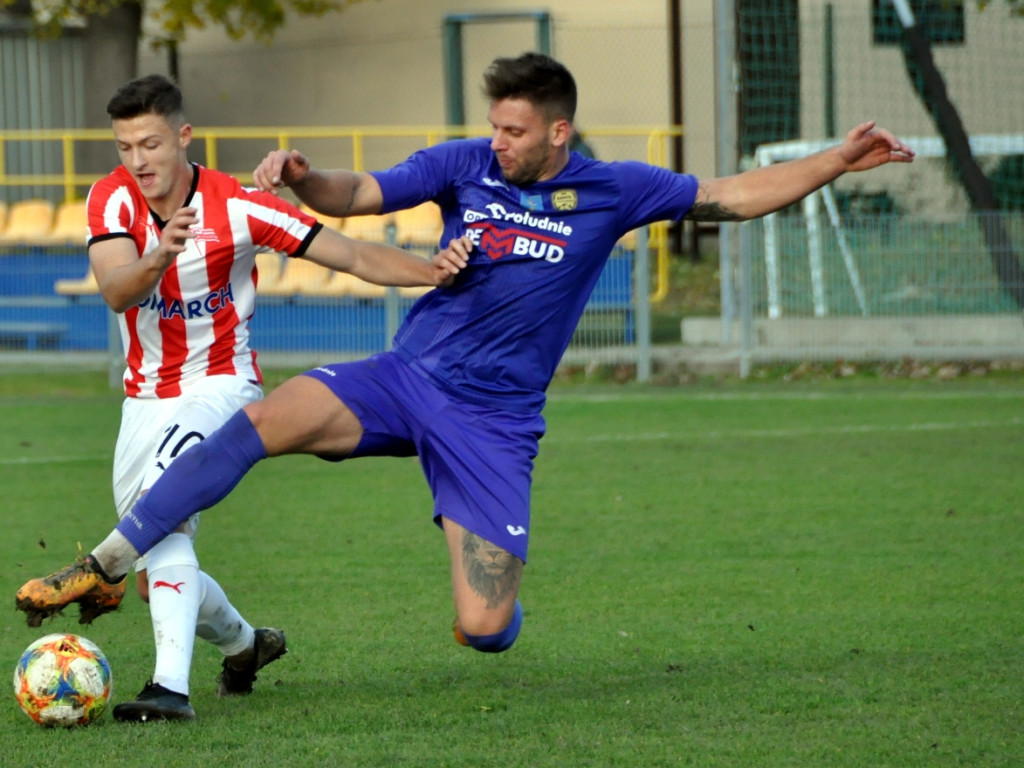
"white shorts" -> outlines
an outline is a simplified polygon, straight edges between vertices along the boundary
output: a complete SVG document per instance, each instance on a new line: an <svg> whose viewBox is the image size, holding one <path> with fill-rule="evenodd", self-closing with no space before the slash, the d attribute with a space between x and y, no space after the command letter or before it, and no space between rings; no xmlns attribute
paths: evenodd
<svg viewBox="0 0 1024 768"><path fill-rule="evenodd" d="M118 518L123 517L143 492L149 489L176 456L217 429L242 407L263 397L262 389L245 378L225 375L204 378L188 386L177 398L127 398L123 403L121 425L115 449L113 468L113 491ZM198 513L188 520L184 528L193 539L198 523ZM145 568L144 557L136 565L137 571Z"/></svg>

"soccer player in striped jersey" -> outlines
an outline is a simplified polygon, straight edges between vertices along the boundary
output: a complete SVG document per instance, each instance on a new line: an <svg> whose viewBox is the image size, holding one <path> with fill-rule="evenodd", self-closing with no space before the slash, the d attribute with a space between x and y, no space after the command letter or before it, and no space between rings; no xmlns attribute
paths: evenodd
<svg viewBox="0 0 1024 768"><path fill-rule="evenodd" d="M465 244L456 243L432 262L389 246L347 239L273 194L245 187L229 175L189 162L187 155L193 129L185 118L181 90L166 78L155 75L126 83L107 106L121 165L91 188L88 198L88 247L90 262L105 301L117 313L126 363L122 420L114 456L113 485L117 514L122 518L182 452L205 439L239 409L262 398L262 375L248 340L258 277L255 261L257 250L268 249L350 273L379 284L434 286L450 278L464 262ZM200 569L193 544L199 517L192 515L135 564L138 592L149 605L156 647L155 671L136 699L114 706L114 719L134 721L195 718L189 699L189 677L195 636L213 643L224 656L217 689L220 696L251 693L258 670L287 652L284 632L272 627L254 629L237 610L214 579ZM100 586L79 598L82 623L117 606L125 590L124 582ZM29 624L38 626L45 613L30 613Z"/></svg>
<svg viewBox="0 0 1024 768"><path fill-rule="evenodd" d="M530 528L529 496L534 457L545 428L542 412L548 385L612 248L625 233L655 221L683 219L741 221L780 210L843 174L913 160L913 151L889 132L866 122L851 130L842 143L801 159L721 178L701 179L636 162L599 162L568 150L577 98L574 78L561 63L537 53L495 60L485 75L491 138L448 141L420 151L392 169L371 173L314 170L301 152L272 151L253 174L257 187L267 190L289 185L306 204L328 216L390 212L433 200L443 211L444 238L468 236L474 244L469 262L451 285L428 293L409 311L391 350L364 361L323 366L289 380L262 401L249 404L214 435L186 452L89 556L53 575L81 578L83 590L115 578L189 514L208 507L227 494L254 464L267 457L299 452L343 460L368 455L418 455L434 497L433 518L444 534L449 554L455 615L454 639L483 652L502 652L515 642L524 618L518 595ZM74 600L80 589L64 589L45 606Z"/></svg>

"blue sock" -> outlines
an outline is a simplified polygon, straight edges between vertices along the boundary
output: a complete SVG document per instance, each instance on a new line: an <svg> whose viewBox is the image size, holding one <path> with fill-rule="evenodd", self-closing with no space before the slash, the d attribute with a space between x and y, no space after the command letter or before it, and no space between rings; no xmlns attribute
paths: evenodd
<svg viewBox="0 0 1024 768"><path fill-rule="evenodd" d="M520 631L523 620L523 610L520 602L517 598L512 619L504 629L497 633L489 635L472 635L462 632L470 646L479 651L491 653L497 653L507 650L515 641Z"/></svg>
<svg viewBox="0 0 1024 768"><path fill-rule="evenodd" d="M267 455L259 435L245 412L239 411L209 437L188 449L175 459L152 487L119 522L117 529L140 554L144 554L167 535L175 530L192 515L216 504L232 490L252 466Z"/></svg>

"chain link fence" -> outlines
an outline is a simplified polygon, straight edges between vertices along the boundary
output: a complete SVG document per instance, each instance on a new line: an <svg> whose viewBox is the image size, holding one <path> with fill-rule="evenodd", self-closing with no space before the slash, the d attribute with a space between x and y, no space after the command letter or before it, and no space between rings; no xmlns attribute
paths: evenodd
<svg viewBox="0 0 1024 768"><path fill-rule="evenodd" d="M869 118L896 132L918 152L916 162L848 176L773 217L739 226L740 257L728 275L741 301L716 330L696 321L684 330L684 343L726 343L748 368L755 361L928 358L980 358L1024 355L1021 260L1024 250L1024 101L1016 81L1024 67L1024 18L1011 12L1008 4L913 2L936 71L911 52L888 1L862 0L853 3L737 1L737 60L739 64L739 141L746 165L761 165L802 156L839 141L846 130ZM960 129L993 197L986 208L965 178L971 171L948 150Z"/></svg>

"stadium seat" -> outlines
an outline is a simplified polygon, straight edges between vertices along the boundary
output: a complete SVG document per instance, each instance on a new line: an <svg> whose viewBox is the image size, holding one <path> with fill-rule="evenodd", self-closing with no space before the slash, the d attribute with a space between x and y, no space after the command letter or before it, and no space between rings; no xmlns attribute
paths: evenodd
<svg viewBox="0 0 1024 768"><path fill-rule="evenodd" d="M432 202L426 202L413 208L397 211L394 215L398 245L402 247L417 246L436 248L443 229L443 223L439 206Z"/></svg>
<svg viewBox="0 0 1024 768"><path fill-rule="evenodd" d="M270 285L264 287L260 285L260 293L270 296L316 295L324 295L328 281L331 277L332 271L316 263L301 258L289 258L284 265L280 278Z"/></svg>
<svg viewBox="0 0 1024 768"><path fill-rule="evenodd" d="M342 272L335 272L332 276L329 287L330 295L347 296L355 298L380 298L387 295L387 287L367 282L351 274Z"/></svg>
<svg viewBox="0 0 1024 768"><path fill-rule="evenodd" d="M366 215L360 216L347 217L344 221L342 232L347 236L354 239L369 241L386 242L386 229L393 219L391 215Z"/></svg>
<svg viewBox="0 0 1024 768"><path fill-rule="evenodd" d="M257 294L267 294L280 279L283 268L282 262L283 258L277 251L262 251L257 253L255 259L258 273Z"/></svg>
<svg viewBox="0 0 1024 768"><path fill-rule="evenodd" d="M416 286L414 287L399 287L398 290L400 296L404 298L418 298L433 289L431 286Z"/></svg>
<svg viewBox="0 0 1024 768"><path fill-rule="evenodd" d="M57 280L54 284L54 292L61 295L72 296L91 295L99 293L99 287L95 275L90 267L82 278L74 279L69 278Z"/></svg>
<svg viewBox="0 0 1024 768"><path fill-rule="evenodd" d="M342 231L345 220L341 217L329 216L316 212L307 205L303 204L299 208L306 214L312 216L322 223L326 228L330 228L336 231Z"/></svg>
<svg viewBox="0 0 1024 768"><path fill-rule="evenodd" d="M4 201L0 201L0 232L2 232L5 226L6 220L7 209L7 205Z"/></svg>
<svg viewBox="0 0 1024 768"><path fill-rule="evenodd" d="M302 292L303 295L323 297L339 297L347 295L345 286L337 280L343 274L332 270L326 270L328 274L323 282L319 282L310 288Z"/></svg>
<svg viewBox="0 0 1024 768"><path fill-rule="evenodd" d="M619 239L616 245L621 248L630 251L636 251L637 239L636 230L631 230L625 234L622 238Z"/></svg>
<svg viewBox="0 0 1024 768"><path fill-rule="evenodd" d="M58 206L53 226L47 234L37 242L42 244L53 245L84 245L88 236L86 200L66 201Z"/></svg>
<svg viewBox="0 0 1024 768"><path fill-rule="evenodd" d="M0 236L0 242L7 244L27 244L39 242L47 236L53 227L54 207L50 200L40 199L27 199L11 204L9 209L5 226Z"/></svg>

